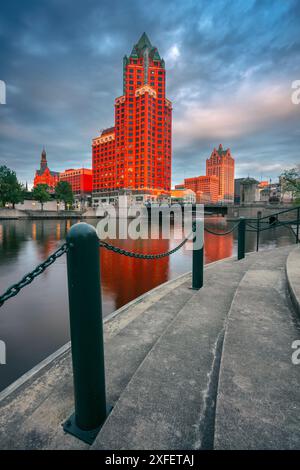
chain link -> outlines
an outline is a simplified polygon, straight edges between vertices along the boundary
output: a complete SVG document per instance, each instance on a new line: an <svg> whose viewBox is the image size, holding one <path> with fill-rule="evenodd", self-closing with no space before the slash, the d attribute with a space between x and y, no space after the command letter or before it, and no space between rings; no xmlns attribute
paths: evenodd
<svg viewBox="0 0 300 470"><path fill-rule="evenodd" d="M231 233L238 227L240 222L239 222L233 226L229 231L225 232L215 232L211 230L207 229L209 228L204 228L205 231L213 235L219 236L223 236L227 235Z"/></svg>
<svg viewBox="0 0 300 470"><path fill-rule="evenodd" d="M99 243L100 246L106 249L122 255L134 258L141 259L160 259L164 257L172 255L174 253L184 246L189 239L192 234L196 229L196 223L194 220L192 224L193 229L185 239L178 245L173 249L167 252L160 253L156 254L146 254L135 252L131 252L123 249L114 245L112 245L104 241L100 240Z"/></svg>
<svg viewBox="0 0 300 470"><path fill-rule="evenodd" d="M68 251L68 245L69 244L65 243L60 246L58 250L53 253L42 263L37 266L30 272L23 277L19 282L14 284L6 290L4 294L0 296L0 307L9 299L13 297L19 293L21 289L30 284L35 278L41 274L60 257Z"/></svg>
<svg viewBox="0 0 300 470"><path fill-rule="evenodd" d="M186 237L180 244L170 251L156 254L146 254L135 252L131 252L110 244L104 241L99 241L99 245L102 247L119 254L134 258L151 260L154 259L159 259L170 255L176 252L177 251L188 241L189 237Z"/></svg>

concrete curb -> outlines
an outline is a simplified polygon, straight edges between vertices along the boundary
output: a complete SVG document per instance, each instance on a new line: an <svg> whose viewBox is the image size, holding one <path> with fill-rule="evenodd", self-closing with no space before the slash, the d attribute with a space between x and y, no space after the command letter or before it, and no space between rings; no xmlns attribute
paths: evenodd
<svg viewBox="0 0 300 470"><path fill-rule="evenodd" d="M292 250L287 259L286 266L286 273L288 290L292 303L293 307L298 315L300 316L300 244L293 250Z"/></svg>

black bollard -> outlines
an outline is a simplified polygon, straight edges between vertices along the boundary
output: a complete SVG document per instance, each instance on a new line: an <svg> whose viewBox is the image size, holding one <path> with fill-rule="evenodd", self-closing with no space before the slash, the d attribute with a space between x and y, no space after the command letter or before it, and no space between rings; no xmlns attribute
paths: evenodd
<svg viewBox="0 0 300 470"><path fill-rule="evenodd" d="M72 226L67 236L67 241L70 247L67 256L70 325L74 388L75 408L74 414L65 422L63 427L65 431L90 444L92 443L104 422L107 416L105 381L102 311L102 306L100 284L100 264L99 241L95 228L86 223L79 223Z"/></svg>

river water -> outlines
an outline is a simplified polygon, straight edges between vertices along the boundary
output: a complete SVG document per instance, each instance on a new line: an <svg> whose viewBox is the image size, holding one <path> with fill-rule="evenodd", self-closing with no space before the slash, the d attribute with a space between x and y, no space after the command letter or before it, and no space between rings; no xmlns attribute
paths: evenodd
<svg viewBox="0 0 300 470"><path fill-rule="evenodd" d="M66 269L66 259L64 255L15 297L7 301L0 310L0 339L6 343L6 364L0 365L0 391L7 386L69 340L68 307ZM130 258L101 249L101 282L103 302L103 315L105 316L147 291L166 281L191 270L192 251L183 248L171 256L158 260L142 260ZM5 220L0 221L0 294L49 256L65 239L67 231L74 222L70 220ZM208 263L234 255L237 248L237 231L229 235L220 237L205 233L205 262ZM173 238L169 240L114 240L113 243L129 250L150 253L169 251L181 241ZM260 238L260 249L268 249L278 246L294 243L294 236L285 226L262 232ZM212 230L226 231L231 224L221 217L207 217L204 225ZM256 250L256 234L247 232L246 251L250 252ZM97 224L97 220L88 220L93 226Z"/></svg>

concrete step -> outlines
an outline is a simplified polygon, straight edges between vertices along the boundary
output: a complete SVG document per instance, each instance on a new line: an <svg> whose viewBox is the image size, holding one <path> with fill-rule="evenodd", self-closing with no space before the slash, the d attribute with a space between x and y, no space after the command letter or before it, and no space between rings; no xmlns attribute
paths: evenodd
<svg viewBox="0 0 300 470"><path fill-rule="evenodd" d="M242 261L227 260L206 270L205 277L205 286L199 291L193 291L194 295L182 307L177 315L170 316L166 311L163 315L168 315L168 326L152 347L126 387L92 447L96 449L165 449L212 448L213 437L214 407L220 355L227 312L230 308L232 299L239 283L245 272L252 263L252 256ZM156 322L159 316L157 310L152 320ZM174 299L179 298L183 294L174 292ZM151 326L145 317L145 329Z"/></svg>
<svg viewBox="0 0 300 470"><path fill-rule="evenodd" d="M59 448L88 448L86 444L63 432L61 425L73 410L73 393L71 355L69 347L64 347L62 353L57 355L27 374L19 384L0 394L0 448L4 449ZM187 300L193 296L195 292L190 289L191 281L191 275L187 274L154 289L120 309L105 320L104 329L107 393L109 404L113 405L125 387L139 365L154 343L172 319L180 310Z"/></svg>
<svg viewBox="0 0 300 470"><path fill-rule="evenodd" d="M106 338L105 347L107 386L110 391L109 395L110 405L114 405L118 399L137 369L158 339L161 337L165 330L185 304L191 299L195 292L189 288L192 282L189 275L188 280L184 279L180 284L178 283L165 295L156 302L152 302L150 306L125 326L123 325L119 332L112 337Z"/></svg>
<svg viewBox="0 0 300 470"><path fill-rule="evenodd" d="M287 284L285 272L285 264L292 247L288 247L259 254L253 264L245 274L237 290L232 304L227 323L221 362L217 400L214 445L214 449L300 449L300 396L299 392L300 376L300 365L294 365L291 359L293 351L291 347L293 341L300 339L299 321L292 309L287 290ZM291 253L290 263L296 255Z"/></svg>

